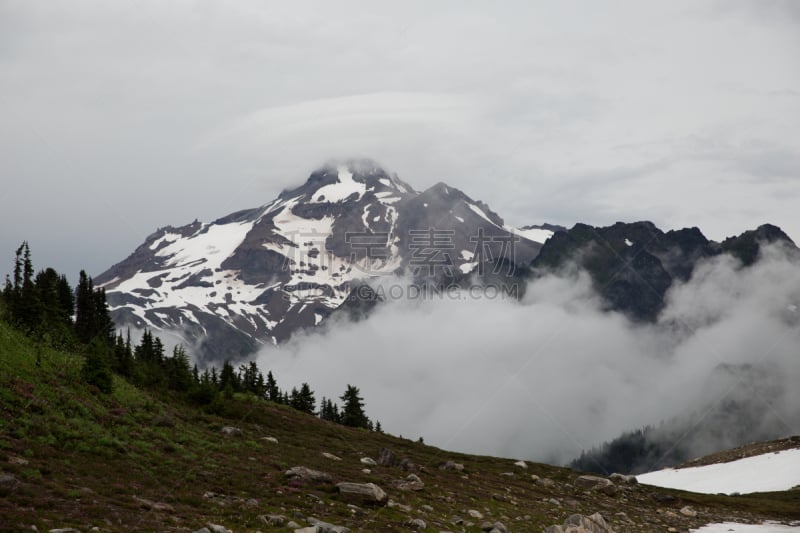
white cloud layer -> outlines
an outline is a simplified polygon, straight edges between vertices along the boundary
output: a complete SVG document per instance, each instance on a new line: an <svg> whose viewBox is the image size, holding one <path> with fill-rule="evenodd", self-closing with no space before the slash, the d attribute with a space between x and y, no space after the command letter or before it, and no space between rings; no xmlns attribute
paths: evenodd
<svg viewBox="0 0 800 533"><path fill-rule="evenodd" d="M800 268L772 249L767 258L752 268L741 269L727 255L702 264L688 283L675 286L667 295L667 306L657 325L634 325L618 314L601 312L588 278L548 276L530 284L523 302L475 299L427 301L395 300L380 307L365 321L352 323L341 320L281 347L264 349L259 358L260 367L273 370L281 386L290 387L308 381L319 397L337 398L349 383L361 387L368 414L390 432L450 449L560 463L625 431L678 416L695 416L731 397L744 398L764 413L763 419L789 434L800 432L800 391L791 385L800 382ZM770 396L743 376L723 379L713 371L722 363L755 365L769 369ZM693 443L694 449L703 449L703 443Z"/></svg>

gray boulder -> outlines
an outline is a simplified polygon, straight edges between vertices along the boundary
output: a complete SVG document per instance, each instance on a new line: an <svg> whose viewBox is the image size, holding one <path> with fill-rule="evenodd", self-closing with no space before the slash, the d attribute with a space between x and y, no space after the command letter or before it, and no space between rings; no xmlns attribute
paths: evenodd
<svg viewBox="0 0 800 533"><path fill-rule="evenodd" d="M610 480L618 484L623 484L634 485L639 483L635 475L627 475L618 473L614 473L609 476Z"/></svg>
<svg viewBox="0 0 800 533"><path fill-rule="evenodd" d="M415 518L417 519L412 519L410 520L406 523L410 528L415 529L426 529L427 525L425 521L419 518Z"/></svg>
<svg viewBox="0 0 800 533"><path fill-rule="evenodd" d="M332 477L330 474L301 466L297 466L285 471L285 477L292 479L296 479L304 481L319 482L332 482Z"/></svg>
<svg viewBox="0 0 800 533"><path fill-rule="evenodd" d="M258 518L267 525L277 527L283 526L287 523L287 519L284 515L268 514L266 515L260 515Z"/></svg>
<svg viewBox="0 0 800 533"><path fill-rule="evenodd" d="M616 487L613 482L608 479L602 477L589 475L582 475L575 480L575 484L577 487L600 492L607 495L614 495L616 492Z"/></svg>
<svg viewBox="0 0 800 533"><path fill-rule="evenodd" d="M341 482L336 485L340 495L344 500L358 504L373 506L385 506L388 501L388 495L378 486L373 483L363 483Z"/></svg>
<svg viewBox="0 0 800 533"><path fill-rule="evenodd" d="M390 467L399 466L399 461L394 451L390 449L386 448L382 448L379 453L378 459L377 461L379 465Z"/></svg>
<svg viewBox="0 0 800 533"><path fill-rule="evenodd" d="M311 517L307 520L312 526L316 528L316 533L351 533L350 529L345 527L332 524Z"/></svg>
<svg viewBox="0 0 800 533"><path fill-rule="evenodd" d="M451 470L455 471L460 472L464 471L464 464L458 463L452 461L448 461L439 467L442 470Z"/></svg>
<svg viewBox="0 0 800 533"><path fill-rule="evenodd" d="M544 530L544 533L614 533L613 529L607 524L602 516L598 512L588 516L578 514L574 514L567 518L563 525L556 525L550 526Z"/></svg>
<svg viewBox="0 0 800 533"><path fill-rule="evenodd" d="M10 474L4 473L0 473L0 495L6 495L10 493L15 489L19 482L15 476Z"/></svg>
<svg viewBox="0 0 800 533"><path fill-rule="evenodd" d="M236 427L232 426L224 426L221 430L222 433L227 436L234 436L239 437L237 436L242 436L242 430Z"/></svg>
<svg viewBox="0 0 800 533"><path fill-rule="evenodd" d="M424 482L415 474L410 474L405 480L401 480L395 483L395 485L399 490L406 491L420 491L424 489Z"/></svg>

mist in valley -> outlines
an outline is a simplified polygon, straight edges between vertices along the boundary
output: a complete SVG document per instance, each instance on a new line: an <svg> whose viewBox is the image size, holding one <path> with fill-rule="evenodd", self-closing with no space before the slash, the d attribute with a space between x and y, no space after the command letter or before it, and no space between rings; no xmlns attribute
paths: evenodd
<svg viewBox="0 0 800 533"><path fill-rule="evenodd" d="M744 435L786 435L800 432L800 391L791 385L800 381L800 270L779 247L762 248L763 259L747 269L727 254L699 264L688 282L674 285L666 295L666 306L655 324L635 324L619 313L606 312L587 275L573 269L530 281L521 302L492 293L454 293L438 298L393 298L376 307L367 319L355 322L337 315L312 332L295 336L288 344L263 349L258 357L259 367L272 370L283 389L309 382L318 397L338 398L349 383L360 387L368 415L390 433L449 449L562 464L625 431L679 417L692 430L714 422L741 424L730 431L697 432L670 436L694 455L730 446ZM404 279L378 279L385 294L406 295ZM731 420L720 418L731 402L744 409Z"/></svg>

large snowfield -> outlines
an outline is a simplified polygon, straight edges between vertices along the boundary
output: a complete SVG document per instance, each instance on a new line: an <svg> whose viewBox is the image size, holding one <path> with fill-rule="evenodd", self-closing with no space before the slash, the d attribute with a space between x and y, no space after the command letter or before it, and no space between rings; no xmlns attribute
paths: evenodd
<svg viewBox="0 0 800 533"><path fill-rule="evenodd" d="M741 459L735 461L696 467L676 469L666 469L636 476L640 483L701 493L715 494L720 493L730 494L735 493L767 492L788 490L800 484L800 447Z"/></svg>
<svg viewBox="0 0 800 533"><path fill-rule="evenodd" d="M709 494L724 493L746 493L788 490L800 484L800 448L745 458L730 462L680 469L666 469L637 476L639 482L645 484ZM767 533L800 532L800 525L785 525L769 522L758 524L725 523L711 524L690 531L696 533Z"/></svg>
<svg viewBox="0 0 800 533"><path fill-rule="evenodd" d="M725 523L711 524L696 529L689 530L694 533L769 533L792 532L800 531L800 526L790 526L767 522L759 525L749 524L742 524L730 522Z"/></svg>

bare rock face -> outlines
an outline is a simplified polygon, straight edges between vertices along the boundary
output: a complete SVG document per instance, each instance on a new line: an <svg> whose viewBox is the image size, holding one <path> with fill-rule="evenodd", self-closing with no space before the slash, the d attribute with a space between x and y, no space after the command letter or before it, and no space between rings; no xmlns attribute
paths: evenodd
<svg viewBox="0 0 800 533"><path fill-rule="evenodd" d="M577 514L573 514L565 521L563 525L552 525L545 529L543 533L614 533L613 529L607 524L602 516L598 512L588 516Z"/></svg>
<svg viewBox="0 0 800 533"><path fill-rule="evenodd" d="M385 506L388 501L388 495L378 486L373 483L364 483L342 482L336 485L340 495L343 500L362 505L369 506Z"/></svg>

